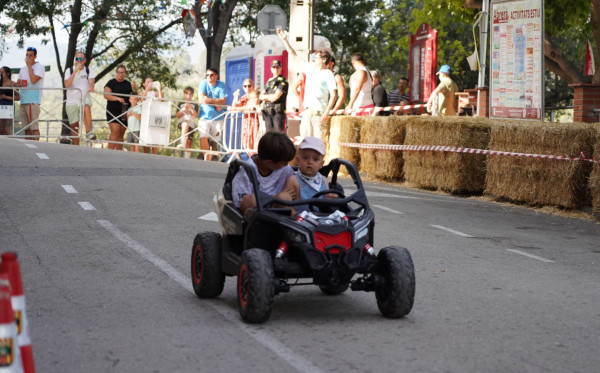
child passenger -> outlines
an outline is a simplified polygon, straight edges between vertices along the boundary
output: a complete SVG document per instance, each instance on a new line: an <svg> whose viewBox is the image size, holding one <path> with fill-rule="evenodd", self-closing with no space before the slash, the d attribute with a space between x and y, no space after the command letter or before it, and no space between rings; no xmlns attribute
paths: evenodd
<svg viewBox="0 0 600 373"><path fill-rule="evenodd" d="M258 146L258 153L250 158L248 162L257 172L259 186L260 190L268 194L283 200L292 200L297 198L293 184L296 178L293 170L287 163L294 158L295 152L295 148L293 143L288 136L282 133L273 131L274 132L267 132L260 140ZM257 207L253 187L244 169L240 168L238 172L234 177L232 181L232 196L235 207L239 208L244 215L249 208Z"/></svg>
<svg viewBox="0 0 600 373"><path fill-rule="evenodd" d="M131 106L127 112L127 128L128 126L127 142L131 144L130 148L132 152L140 152L140 146L135 144L139 144L140 126L142 109L142 105L138 105L139 98L134 96L130 96L129 99ZM131 92L132 95L137 95L137 92Z"/></svg>
<svg viewBox="0 0 600 373"><path fill-rule="evenodd" d="M318 171L322 168L324 163L325 147L323 142L319 137L310 136L304 138L299 147L296 158L300 170L296 172L296 181L292 183L294 185L298 199L311 199L316 193L328 189L327 185L327 181ZM308 205L301 205L296 207L297 211L299 212L308 210ZM328 196L325 197L336 197L336 195Z"/></svg>

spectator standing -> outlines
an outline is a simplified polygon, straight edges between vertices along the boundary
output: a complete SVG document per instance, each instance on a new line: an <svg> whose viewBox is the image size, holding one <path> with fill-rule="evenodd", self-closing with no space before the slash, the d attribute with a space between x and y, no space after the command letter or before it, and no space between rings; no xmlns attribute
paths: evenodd
<svg viewBox="0 0 600 373"><path fill-rule="evenodd" d="M239 98L239 90L234 93L234 99L230 109L244 112L242 122L242 147L245 149L256 149L258 134L260 123L257 111L259 107L260 101L259 91L254 86L254 82L250 79L245 79L243 83L243 90L245 91L245 95Z"/></svg>
<svg viewBox="0 0 600 373"><path fill-rule="evenodd" d="M79 145L79 140L78 136L79 128L79 123L81 116L81 105L83 99L84 103L84 124L86 128L86 134L89 134L91 130L91 99L89 93L94 91L95 74L85 65L86 59L84 52L78 51L75 56L75 65L65 71L65 75L64 84L66 88L72 88L67 90L66 97L66 111L71 129L72 145Z"/></svg>
<svg viewBox="0 0 600 373"><path fill-rule="evenodd" d="M334 56L331 56L331 59L329 63L328 68L333 72L336 83L337 91L337 100L333 108L333 112L337 112L342 106L346 98L346 88L344 80L342 76L334 70L336 62Z"/></svg>
<svg viewBox="0 0 600 373"><path fill-rule="evenodd" d="M366 66L365 57L359 52L352 54L351 59L352 65L355 71L350 78L350 86L351 90L349 102L346 108L348 110L366 109L373 108L374 104L372 98L372 92L373 80L370 72ZM369 113L358 111L355 115L368 115Z"/></svg>
<svg viewBox="0 0 600 373"><path fill-rule="evenodd" d="M458 87L455 82L451 78L451 69L449 65L443 65L437 73L440 80L439 84L431 94L427 103L427 109L429 113L436 112L440 116L452 116L456 115L458 100L457 102L455 93L458 92ZM433 100L437 95L437 108L433 108Z"/></svg>
<svg viewBox="0 0 600 373"><path fill-rule="evenodd" d="M139 95L142 96L142 100L147 99L161 99L165 97L162 91L160 81L155 81L150 77L146 77L142 85L144 89ZM149 153L151 148L152 153L156 155L158 152L158 147L143 147L143 151L146 153Z"/></svg>
<svg viewBox="0 0 600 373"><path fill-rule="evenodd" d="M6 106L10 106L13 113L13 117L14 119L14 101L19 99L19 94L17 90L11 89L18 85L11 79L11 68L5 66L0 69L0 105ZM0 135L12 135L12 128L13 120L11 119L0 119Z"/></svg>
<svg viewBox="0 0 600 373"><path fill-rule="evenodd" d="M273 60L271 63L271 72L273 76L267 82L265 92L260 94L259 98L265 103L262 113L265 124L266 132L273 129L280 132L285 133L286 106L286 102L289 86L287 79L282 74L282 65L280 60Z"/></svg>
<svg viewBox="0 0 600 373"><path fill-rule="evenodd" d="M130 148L132 152L140 152L139 142L140 130L142 107L141 105L138 105L139 99L137 96L137 92L132 92L133 96L129 97L129 101L131 105L126 114L127 118L128 129L127 138L127 142L131 144Z"/></svg>
<svg viewBox="0 0 600 373"><path fill-rule="evenodd" d="M124 115L128 110L130 106L127 97L122 97L114 94L130 94L137 89L134 82L132 83L125 79L126 75L126 67L121 64L116 67L116 77L108 81L104 88L104 97L107 101L106 111L107 113L107 120L110 130L110 134L108 148L116 150L122 150L125 131L127 127L127 123Z"/></svg>
<svg viewBox="0 0 600 373"><path fill-rule="evenodd" d="M324 138L328 132L330 113L336 102L337 85L333 73L328 67L331 57L330 53L326 50L320 50L315 53L314 59L310 62L303 62L304 86L303 109L300 127L300 136L304 137L309 136L317 136ZM287 33L278 27L277 33L283 42L289 54L298 59L300 58L287 39Z"/></svg>
<svg viewBox="0 0 600 373"><path fill-rule="evenodd" d="M21 122L25 130L25 134L27 139L39 141L40 132L38 119L39 119L42 91L44 83L45 67L36 61L37 55L37 49L33 47L28 47L26 53L25 66L21 68L17 82L17 87L32 88L20 91L20 114Z"/></svg>
<svg viewBox="0 0 600 373"><path fill-rule="evenodd" d="M181 144L177 146L186 149L191 149L193 137L195 132L192 132L196 127L195 119L198 115L198 105L191 102L194 94L194 88L189 86L184 88L184 100L189 102L181 103L177 112L176 113L176 117L178 120L178 127L180 127L182 137ZM184 150L184 158L189 159L191 155L190 151Z"/></svg>
<svg viewBox="0 0 600 373"><path fill-rule="evenodd" d="M394 107L399 106L401 101L405 101L410 102L407 92L409 81L407 77L401 77L398 82L397 89L395 90L390 90L388 93L388 105Z"/></svg>
<svg viewBox="0 0 600 373"><path fill-rule="evenodd" d="M372 97L375 107L383 108L388 106L388 101L387 94L384 87L381 83L381 76L378 70L374 70L370 73L372 73L373 83L372 93ZM389 115L389 113L381 111L383 112L379 112L379 115Z"/></svg>
<svg viewBox="0 0 600 373"><path fill-rule="evenodd" d="M218 150L217 142L220 140L222 123L222 116L223 108L219 105L225 105L227 97L226 88L223 82L218 80L219 75L217 69L213 68L208 68L206 72L206 79L200 82L198 92L198 100L201 105L200 108L199 121L198 125L200 134L200 147L204 150ZM218 157L213 157L212 160L214 160ZM220 120L215 120L220 117ZM209 140L209 135L212 138Z"/></svg>

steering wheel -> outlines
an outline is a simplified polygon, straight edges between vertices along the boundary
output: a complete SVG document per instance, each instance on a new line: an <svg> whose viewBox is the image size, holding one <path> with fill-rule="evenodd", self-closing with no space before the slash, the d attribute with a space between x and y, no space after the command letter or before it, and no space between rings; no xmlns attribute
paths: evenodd
<svg viewBox="0 0 600 373"><path fill-rule="evenodd" d="M338 190L334 189L329 189L318 192L310 198L318 198L325 195L330 193L335 194L340 198L345 198L345 197L344 193ZM309 210L315 212L317 211L317 204L313 203L309 203Z"/></svg>

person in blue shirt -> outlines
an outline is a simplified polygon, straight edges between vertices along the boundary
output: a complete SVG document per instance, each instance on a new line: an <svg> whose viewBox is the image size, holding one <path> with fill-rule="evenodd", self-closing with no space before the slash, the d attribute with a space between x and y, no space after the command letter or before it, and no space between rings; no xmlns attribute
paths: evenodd
<svg viewBox="0 0 600 373"><path fill-rule="evenodd" d="M224 109L222 105L226 105L227 94L225 84L218 80L218 71L214 68L208 68L206 72L206 79L200 82L198 90L198 99L201 106L200 107L198 130L200 134L200 147L204 150L218 150L218 141L220 140ZM219 157L213 157L212 160L214 160Z"/></svg>

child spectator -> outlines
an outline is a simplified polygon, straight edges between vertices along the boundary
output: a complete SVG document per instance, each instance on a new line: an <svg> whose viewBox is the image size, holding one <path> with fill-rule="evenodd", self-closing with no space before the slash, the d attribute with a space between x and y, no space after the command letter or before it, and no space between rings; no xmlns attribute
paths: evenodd
<svg viewBox="0 0 600 373"><path fill-rule="evenodd" d="M131 106L127 112L127 126L128 130L127 137L127 142L131 144L139 144L140 126L142 109L142 105L138 105L139 98L135 96L138 92L133 92L130 94L135 95L128 98ZM140 146L138 145L130 145L131 152L140 152Z"/></svg>
<svg viewBox="0 0 600 373"><path fill-rule="evenodd" d="M295 188L298 199L310 199L318 192L323 191L327 189L327 181L318 171L322 168L324 163L325 147L323 141L317 137L312 136L305 137L299 146L298 153L296 157L298 163L299 169L296 173L296 179L292 184ZM308 211L308 205L300 205L296 207L297 212Z"/></svg>
<svg viewBox="0 0 600 373"><path fill-rule="evenodd" d="M292 184L295 179L293 170L287 163L294 158L295 152L295 148L293 143L286 134L278 132L272 131L266 133L260 140L258 146L258 154L251 157L248 162L256 171L260 190L268 194L283 200L292 200L298 198L295 194L295 189ZM244 169L240 168L238 172L234 177L232 181L232 196L235 207L239 208L244 215L249 208L256 207L256 201L252 184Z"/></svg>
<svg viewBox="0 0 600 373"><path fill-rule="evenodd" d="M178 147L186 149L190 149L192 146L192 142L195 132L191 132L196 128L196 123L194 118L196 118L198 114L198 104L187 102L180 104L179 110L177 111L176 116L178 119L178 126L181 130L182 138L181 143ZM194 94L194 88L189 86L184 88L184 101L191 101ZM184 158L189 159L191 155L191 152L186 150L184 153Z"/></svg>

